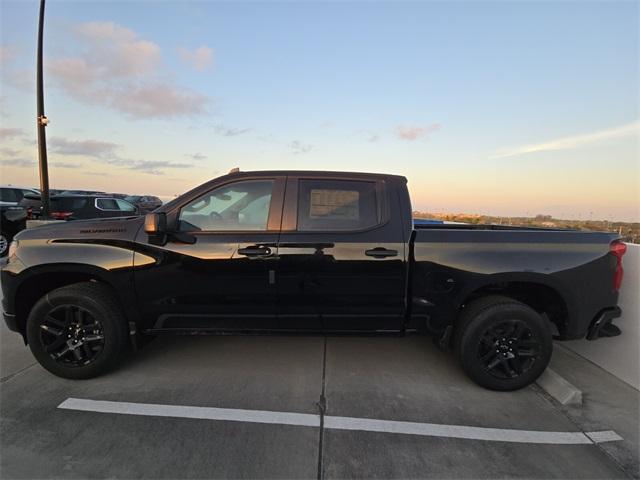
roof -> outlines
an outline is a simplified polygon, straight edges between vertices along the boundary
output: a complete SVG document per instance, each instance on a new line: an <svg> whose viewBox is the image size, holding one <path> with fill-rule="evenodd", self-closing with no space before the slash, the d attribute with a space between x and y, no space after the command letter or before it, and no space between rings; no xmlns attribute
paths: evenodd
<svg viewBox="0 0 640 480"><path fill-rule="evenodd" d="M6 184L2 184L1 183L0 188L13 188L17 189L26 190L38 191L38 189L33 187L27 187L18 185Z"/></svg>
<svg viewBox="0 0 640 480"><path fill-rule="evenodd" d="M232 169L227 176L247 176L258 175L262 176L277 175L299 176L303 177L307 175L312 176L341 177L347 177L349 176L367 178L393 178L406 181L406 177L399 175L364 172L332 171L308 170L285 170L243 171Z"/></svg>

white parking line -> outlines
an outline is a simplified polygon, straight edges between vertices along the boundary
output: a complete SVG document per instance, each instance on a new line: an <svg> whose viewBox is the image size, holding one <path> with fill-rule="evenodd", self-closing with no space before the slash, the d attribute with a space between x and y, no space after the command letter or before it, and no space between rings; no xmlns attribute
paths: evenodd
<svg viewBox="0 0 640 480"><path fill-rule="evenodd" d="M579 432L558 432L504 429L454 425L396 421L334 416L324 416L324 427L328 429L377 432L426 436L519 443L550 444L589 444L623 440L614 431ZM220 408L106 401L70 398L60 404L58 408L63 409L118 414L231 421L298 426L320 427L320 416L315 414Z"/></svg>
<svg viewBox="0 0 640 480"><path fill-rule="evenodd" d="M320 427L320 415L283 412L279 412L255 410L229 409L223 408L169 405L90 400L70 398L60 404L58 408L64 409L133 415L203 419L289 425Z"/></svg>

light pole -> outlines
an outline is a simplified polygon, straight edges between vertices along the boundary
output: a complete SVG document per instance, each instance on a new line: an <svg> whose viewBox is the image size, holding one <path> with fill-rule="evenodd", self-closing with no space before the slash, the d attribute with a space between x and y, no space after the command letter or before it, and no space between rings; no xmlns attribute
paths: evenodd
<svg viewBox="0 0 640 480"><path fill-rule="evenodd" d="M42 210L42 215L43 219L48 220L50 212L48 166L45 127L47 126L48 120L44 113L43 68L43 38L44 24L45 0L40 0L39 26L38 31L37 58L37 122L39 169Z"/></svg>

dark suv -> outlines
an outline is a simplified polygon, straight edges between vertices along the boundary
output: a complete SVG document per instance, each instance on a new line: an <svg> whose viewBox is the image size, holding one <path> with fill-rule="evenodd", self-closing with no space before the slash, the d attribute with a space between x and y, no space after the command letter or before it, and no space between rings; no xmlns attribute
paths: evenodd
<svg viewBox="0 0 640 480"><path fill-rule="evenodd" d="M162 201L158 197L152 196L126 196L125 199L139 208L142 213L147 213L156 209L162 206Z"/></svg>
<svg viewBox="0 0 640 480"><path fill-rule="evenodd" d="M24 208L16 206L4 205L0 205L0 257L3 257L7 254L9 245L15 235L26 227L26 212Z"/></svg>
<svg viewBox="0 0 640 480"><path fill-rule="evenodd" d="M63 220L88 219L137 215L139 211L137 207L126 200L100 195L80 195L63 194L50 197L50 217L54 219ZM24 207L27 211L29 218L36 219L41 217L41 196L27 195L20 201L19 206Z"/></svg>

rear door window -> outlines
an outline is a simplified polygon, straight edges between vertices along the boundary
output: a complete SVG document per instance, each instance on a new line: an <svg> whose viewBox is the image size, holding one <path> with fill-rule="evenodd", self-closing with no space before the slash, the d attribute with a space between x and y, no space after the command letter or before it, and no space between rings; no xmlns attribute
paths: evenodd
<svg viewBox="0 0 640 480"><path fill-rule="evenodd" d="M57 211L75 212L84 208L88 200L84 198L69 198L59 197L57 198L51 198L51 207Z"/></svg>
<svg viewBox="0 0 640 480"><path fill-rule="evenodd" d="M299 190L297 227L299 231L354 231L361 230L375 226L380 223L380 216L375 182L335 180L325 179L327 180L299 180Z"/></svg>

